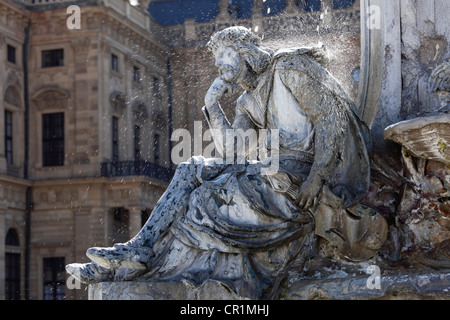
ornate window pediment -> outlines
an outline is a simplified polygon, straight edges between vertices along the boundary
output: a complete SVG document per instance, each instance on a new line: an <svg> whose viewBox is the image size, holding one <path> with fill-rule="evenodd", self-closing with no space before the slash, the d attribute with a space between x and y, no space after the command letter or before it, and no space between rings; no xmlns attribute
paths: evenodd
<svg viewBox="0 0 450 320"><path fill-rule="evenodd" d="M4 101L14 106L19 107L21 106L21 101L19 91L13 86L9 86L6 90L6 91L4 95Z"/></svg>
<svg viewBox="0 0 450 320"><path fill-rule="evenodd" d="M132 110L133 118L135 123L141 123L145 122L148 118L148 115L147 110L145 104L139 101L138 101L132 106Z"/></svg>
<svg viewBox="0 0 450 320"><path fill-rule="evenodd" d="M164 115L163 111L159 109L155 109L153 110L152 111L152 122L155 123L166 123L166 117Z"/></svg>
<svg viewBox="0 0 450 320"><path fill-rule="evenodd" d="M36 106L38 110L51 109L64 109L68 107L69 103L69 95L67 91L60 89L53 88L51 89L46 89L42 90L35 95L32 99Z"/></svg>
<svg viewBox="0 0 450 320"><path fill-rule="evenodd" d="M113 112L113 113L120 114L124 114L126 107L126 97L124 93L117 91L113 91L110 96L110 101Z"/></svg>

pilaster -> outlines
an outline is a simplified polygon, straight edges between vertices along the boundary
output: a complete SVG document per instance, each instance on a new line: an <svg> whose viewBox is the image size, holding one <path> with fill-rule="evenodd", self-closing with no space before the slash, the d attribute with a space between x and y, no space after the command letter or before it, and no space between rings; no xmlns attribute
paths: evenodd
<svg viewBox="0 0 450 320"><path fill-rule="evenodd" d="M142 208L140 207L129 207L131 208L127 208L129 216L129 237L130 239L134 237L140 230L142 227L142 223L141 219L142 215Z"/></svg>

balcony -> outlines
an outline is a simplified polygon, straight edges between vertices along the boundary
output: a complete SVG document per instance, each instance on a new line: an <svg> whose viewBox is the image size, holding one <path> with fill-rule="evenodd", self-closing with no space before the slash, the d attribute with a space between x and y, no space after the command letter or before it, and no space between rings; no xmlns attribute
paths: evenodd
<svg viewBox="0 0 450 320"><path fill-rule="evenodd" d="M101 163L101 176L110 178L121 177L140 176L144 176L152 178L166 182L170 182L174 174L174 170L168 169L147 161L141 160L133 160L131 161L127 161L105 162Z"/></svg>

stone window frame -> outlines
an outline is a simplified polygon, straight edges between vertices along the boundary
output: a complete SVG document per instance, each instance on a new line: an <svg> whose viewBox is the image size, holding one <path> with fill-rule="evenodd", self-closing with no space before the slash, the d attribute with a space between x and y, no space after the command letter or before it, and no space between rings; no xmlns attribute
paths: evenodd
<svg viewBox="0 0 450 320"><path fill-rule="evenodd" d="M132 82L134 85L138 85L142 84L143 79L142 72L143 70L141 66L140 66L136 63L135 62L132 66ZM136 74L137 71L137 76Z"/></svg>
<svg viewBox="0 0 450 320"><path fill-rule="evenodd" d="M10 224L12 225L7 224L5 231L5 238L0 241L4 241L5 247L5 260L6 258L6 254L11 254L19 256L19 268L20 268L18 281L19 281L20 294L24 293L23 292L23 271L22 273L23 267L23 260L24 244L24 240L21 234L20 228L18 227L16 223ZM11 244L7 243L7 237L10 231L14 231L17 237L18 243ZM5 275L5 286L6 284L6 273Z"/></svg>
<svg viewBox="0 0 450 320"><path fill-rule="evenodd" d="M127 100L127 95L120 91L115 90L110 94L109 101L109 114L107 122L106 120L107 128L107 135L106 140L108 145L109 145L107 153L105 156L108 161L116 161L120 162L126 160L126 148L128 145L128 141L126 137L122 133L121 135L121 130L127 125L128 121L128 114L127 109L128 105ZM113 118L117 118L118 122L118 159L114 160L113 158L114 154L113 137Z"/></svg>
<svg viewBox="0 0 450 320"><path fill-rule="evenodd" d="M67 150L66 137L66 132L67 130L65 122L66 122L66 115L64 111L58 111L54 112L46 112L42 113L40 118L41 122L41 130L42 138L41 136L42 142L41 140L42 146L41 152L42 160L42 165L44 168L55 167L64 167L66 164L66 157L65 155ZM62 150L58 150L63 152L62 156L61 163L54 160L59 158L59 157L48 152L46 148L44 133L44 117L52 115L56 120L58 118L55 116L61 116L62 118ZM52 145L60 140L55 140L55 138L61 138L61 137L55 137L46 141L52 143ZM53 121L53 128L57 127ZM45 155L49 155L52 157L45 157Z"/></svg>
<svg viewBox="0 0 450 320"><path fill-rule="evenodd" d="M66 54L64 48L56 48L58 49L42 50L41 53L41 68L45 68L46 69L51 68L64 67L67 62L65 58ZM52 58L49 64L46 63L46 59L44 59L44 54L47 53L52 53ZM62 63L60 64L56 59L55 61L56 56L53 54L57 53L61 53L60 52L62 53L62 59L61 57Z"/></svg>
<svg viewBox="0 0 450 320"><path fill-rule="evenodd" d="M14 172L16 176L19 170L20 165L19 160L22 158L21 153L21 142L20 133L23 133L23 124L25 109L24 111L22 98L21 91L17 84L10 84L6 86L3 99L4 107L5 114L7 111L12 113L12 133L13 137L12 142L12 147L13 159L12 163L7 163L8 172ZM17 97L17 102L9 101L7 94L10 90L14 90ZM2 151L5 151L5 141L2 141L3 145ZM6 153L4 154L5 158L6 158ZM3 125L6 123L3 121ZM6 131L6 128L2 129ZM7 134L4 131L3 134Z"/></svg>
<svg viewBox="0 0 450 320"><path fill-rule="evenodd" d="M7 38L5 42L5 48L4 46L5 52L4 61L6 65L10 68L18 71L22 71L23 64L22 60L23 60L22 52L21 47L22 49L22 44L19 42L9 38ZM8 46L15 47L16 51L15 63L10 62L7 55L8 53Z"/></svg>
<svg viewBox="0 0 450 320"><path fill-rule="evenodd" d="M147 82L148 84L148 68L143 60L138 57L133 57L129 59L127 69L128 67L129 73L129 77L131 84L131 86L135 88L135 89L142 90L147 87L148 87ZM136 67L139 71L139 81L136 81L135 76L135 69Z"/></svg>
<svg viewBox="0 0 450 320"><path fill-rule="evenodd" d="M69 67L69 62L73 60L72 50L70 50L70 43L59 42L54 44L40 45L34 48L35 55L33 61L34 68L30 68L38 72L52 73L57 72L62 72L66 71ZM42 55L44 51L56 50L61 49L64 51L64 65L60 66L48 67L42 67Z"/></svg>
<svg viewBox="0 0 450 320"><path fill-rule="evenodd" d="M16 156L14 150L14 143L16 139L14 139L14 128L15 130L14 121L14 112L5 108L4 115L4 126L5 134L4 132L5 138L5 156L7 164L8 165L14 165L14 161Z"/></svg>
<svg viewBox="0 0 450 320"><path fill-rule="evenodd" d="M59 113L64 113L64 145L67 151L69 144L69 140L70 138L68 132L70 118L68 113L70 104L70 95L68 91L57 87L48 87L38 91L37 93L33 95L32 102L33 105L31 114L37 119L39 120L35 122L35 154L31 155L36 159L35 166L41 170L45 170L52 171L56 168L63 168L69 165L66 157L65 157L63 166L43 166L43 136L42 117L44 114Z"/></svg>
<svg viewBox="0 0 450 320"><path fill-rule="evenodd" d="M140 127L140 141L141 145L139 149L140 149L140 160L149 160L148 156L150 151L151 146L149 144L149 135L151 132L150 121L148 113L148 106L143 100L139 100L135 101L131 107L131 127L129 131L133 134L131 134L132 146L131 153L131 159L136 160L135 153L135 146L134 131L136 127Z"/></svg>
<svg viewBox="0 0 450 320"><path fill-rule="evenodd" d="M107 58L109 62L109 68L108 68L110 75L120 78L124 77L124 72L126 69L125 58L125 54L121 51L115 47L111 47L109 51L109 55ZM112 60L112 56L116 56L118 61L117 69L119 69L117 71L113 69Z"/></svg>
<svg viewBox="0 0 450 320"><path fill-rule="evenodd" d="M67 260L65 256L52 256L50 257L42 257L42 289L43 287L42 294L43 300L64 300L67 292L65 276L58 278L58 275L64 274L64 267ZM46 294L44 289L48 286L53 286L54 290L58 287L65 289L60 295L57 290L55 292L51 292L53 299L45 299ZM45 273L46 261L51 269L51 280L45 279ZM57 269L59 266L59 270Z"/></svg>
<svg viewBox="0 0 450 320"><path fill-rule="evenodd" d="M13 46L9 44L7 44L7 51L6 49L7 57L7 61L13 64L16 64L17 62L17 47ZM12 56L10 55L13 54Z"/></svg>

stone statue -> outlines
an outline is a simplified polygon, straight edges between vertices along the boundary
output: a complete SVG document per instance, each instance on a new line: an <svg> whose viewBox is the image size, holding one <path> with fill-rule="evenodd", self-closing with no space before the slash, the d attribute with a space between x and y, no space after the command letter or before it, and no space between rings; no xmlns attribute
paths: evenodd
<svg viewBox="0 0 450 320"><path fill-rule="evenodd" d="M450 109L450 52L445 59L445 62L437 66L432 72L430 76L429 83L429 92L434 94L436 91L439 97L440 107L438 110L440 112L448 112Z"/></svg>
<svg viewBox="0 0 450 320"><path fill-rule="evenodd" d="M348 259L358 261L372 257L386 240L387 225L382 216L369 207L358 204L368 191L370 180L370 133L352 101L325 67L325 52L323 48L299 48L274 52L262 46L260 38L244 27L231 27L214 34L208 44L214 55L219 75L206 94L203 112L212 131L216 150L225 157L226 150L233 149L237 159L247 156L237 146L242 138L226 139L228 130L250 130L267 129L277 133L278 146L272 146L269 135L260 135L257 148L264 149L269 158L230 163L196 156L179 165L169 186L157 204L151 216L137 235L126 243L117 244L110 248L89 248L86 255L93 261L87 264L71 264L66 267L67 271L84 283L137 279L179 280L184 279L197 284L209 279L219 280L241 296L251 298L269 297L289 270L302 271L306 259L314 255L318 236L325 238ZM237 101L234 123L230 124L219 103L222 97L233 90L239 84L245 91ZM264 173L276 153L278 172Z"/></svg>
<svg viewBox="0 0 450 320"><path fill-rule="evenodd" d="M418 87L418 91L420 110L420 116L434 115L445 112L449 113L450 107L450 52L444 58L442 63L438 64L431 72L431 74L425 73L421 79L419 79ZM414 117L417 115L411 115Z"/></svg>

